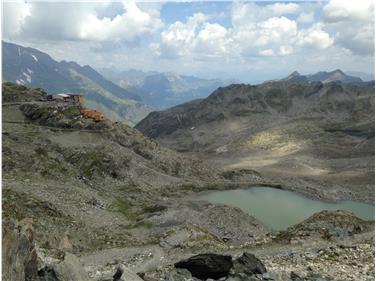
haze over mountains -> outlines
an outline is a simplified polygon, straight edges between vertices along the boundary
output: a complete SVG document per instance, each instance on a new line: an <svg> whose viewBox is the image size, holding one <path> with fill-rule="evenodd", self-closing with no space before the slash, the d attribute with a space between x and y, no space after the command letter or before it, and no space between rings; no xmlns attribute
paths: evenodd
<svg viewBox="0 0 376 281"><path fill-rule="evenodd" d="M193 99L206 97L218 87L226 85L228 82L217 79L210 80L189 76L178 75L171 73L145 72L137 70L119 71L108 69L101 69L102 75L88 65L82 66L72 61L56 61L47 54L36 49L23 47L19 45L3 41L3 76L4 80L35 87L41 87L51 93L76 92L87 94L86 103L88 107L100 109L111 120L124 120L131 124L135 124L149 113L153 109L164 109Z"/></svg>
<svg viewBox="0 0 376 281"><path fill-rule="evenodd" d="M164 109L197 99L206 98L217 88L235 82L216 79L203 79L193 76L179 75L172 73L161 73L153 71L146 72L134 69L121 71L114 69L100 69L101 74L88 65L82 66L72 61L65 61L57 62L47 54L32 48L27 48L11 43L3 42L3 76L4 80L35 87L41 87L51 93L72 92L78 92L86 94L86 106L102 111L109 119L124 121L134 125L152 111L156 109ZM282 80L289 81L321 82L326 83L334 81L344 83L363 83L361 78L349 75L338 69L330 72L325 71L307 75L301 75L297 70Z"/></svg>
<svg viewBox="0 0 376 281"><path fill-rule="evenodd" d="M159 109L163 109L198 98L205 98L217 88L223 86L230 84L234 81L226 81L218 79L203 79L192 76L180 75L172 73L161 73L153 71L145 72L137 70L116 71L108 69L102 69L101 71L105 77L124 88L139 94L145 102L149 105Z"/></svg>

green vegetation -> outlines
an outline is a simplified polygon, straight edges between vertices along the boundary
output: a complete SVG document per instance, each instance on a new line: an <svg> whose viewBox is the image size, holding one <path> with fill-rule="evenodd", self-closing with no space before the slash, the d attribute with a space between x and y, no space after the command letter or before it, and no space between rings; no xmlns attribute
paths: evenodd
<svg viewBox="0 0 376 281"><path fill-rule="evenodd" d="M125 227L129 229L142 227L148 229L149 229L154 225L149 220L145 220L141 212L139 211L135 211L133 206L128 200L124 199L116 199L110 206L110 210L112 211L121 213L127 220L132 222Z"/></svg>
<svg viewBox="0 0 376 281"><path fill-rule="evenodd" d="M112 211L121 213L125 217L130 221L137 221L141 219L142 218L140 213L133 210L132 211L132 206L130 202L129 202L125 199L117 199L111 204L110 208Z"/></svg>

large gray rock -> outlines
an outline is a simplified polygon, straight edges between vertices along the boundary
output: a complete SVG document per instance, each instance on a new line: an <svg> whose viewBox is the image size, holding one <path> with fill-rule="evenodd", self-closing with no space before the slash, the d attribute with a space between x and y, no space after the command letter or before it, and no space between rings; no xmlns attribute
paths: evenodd
<svg viewBox="0 0 376 281"><path fill-rule="evenodd" d="M175 268L184 268L191 272L192 276L201 279L209 279L207 278L218 279L224 277L228 275L233 265L232 258L231 256L213 254L207 253L209 254L202 254L194 256L182 261L175 263Z"/></svg>
<svg viewBox="0 0 376 281"><path fill-rule="evenodd" d="M37 256L33 237L34 235L32 224L32 219L25 219L18 223L11 220L3 220L2 254L2 280L11 281L32 281L37 280Z"/></svg>
<svg viewBox="0 0 376 281"><path fill-rule="evenodd" d="M57 277L58 277L58 280L71 281L78 281L76 280L85 281L90 281L90 279L87 274L78 258L74 255L70 253L66 252L65 255L64 259L61 263L57 264L55 268Z"/></svg>
<svg viewBox="0 0 376 281"><path fill-rule="evenodd" d="M252 254L250 253L245 252L241 257L237 258L234 262L233 270L232 271L237 274L241 273L244 274L248 275L261 274L268 272L267 271L265 267L261 261Z"/></svg>
<svg viewBox="0 0 376 281"><path fill-rule="evenodd" d="M40 281L91 281L91 280L81 264L78 258L74 255L70 253L65 253L64 260L59 263L55 265L48 265L46 266L38 272L39 278Z"/></svg>
<svg viewBox="0 0 376 281"><path fill-rule="evenodd" d="M179 269L175 269L168 273L166 277L162 280L165 281L192 281L199 280L194 277L193 278L191 274L187 269L183 269L177 268Z"/></svg>
<svg viewBox="0 0 376 281"><path fill-rule="evenodd" d="M113 276L113 281L144 281L139 276L127 268L123 265L120 265L116 270L115 274Z"/></svg>

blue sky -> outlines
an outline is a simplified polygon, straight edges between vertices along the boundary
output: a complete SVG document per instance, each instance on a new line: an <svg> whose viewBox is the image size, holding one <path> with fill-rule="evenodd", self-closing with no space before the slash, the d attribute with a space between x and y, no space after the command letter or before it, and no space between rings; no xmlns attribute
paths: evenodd
<svg viewBox="0 0 376 281"><path fill-rule="evenodd" d="M12 42L36 48L48 53L57 60L73 60L81 64L88 64L98 68L107 67L121 69L153 70L191 75L208 78L227 78L254 83L285 76L295 70L304 73L337 69L374 73L374 5L372 0L349 1L343 0L326 1L272 2L229 2L225 1L215 2L74 2L8 2L3 4L3 39Z"/></svg>
<svg viewBox="0 0 376 281"><path fill-rule="evenodd" d="M214 21L228 28L231 27L231 17L230 13L232 2L195 2L194 3L188 2L181 3L173 2L167 3L162 7L161 12L161 16L165 21L167 23L172 24L177 21L186 21L186 19L196 13L202 13L210 15L211 21Z"/></svg>

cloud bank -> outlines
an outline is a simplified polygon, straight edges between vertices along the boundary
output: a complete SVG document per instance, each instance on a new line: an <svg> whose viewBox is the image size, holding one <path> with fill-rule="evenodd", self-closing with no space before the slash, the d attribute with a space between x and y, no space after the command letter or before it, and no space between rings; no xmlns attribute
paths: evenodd
<svg viewBox="0 0 376 281"><path fill-rule="evenodd" d="M31 2L4 2L3 7L3 37L8 40L33 46L61 57L68 56L79 61L101 66L121 64L130 67L145 69L157 69L195 74L204 73L230 73L234 76L244 76L244 72L249 70L277 73L276 66L280 68L280 72L290 69L313 71L321 69L345 68L351 70L374 71L374 2L370 0L352 1L332 0L328 2L297 2L265 3L247 2L219 3L209 5L222 5L221 13L217 15L206 13L198 9L188 14L184 14L178 3L165 3L109 2L103 3ZM170 21L168 17L170 12L177 20ZM207 5L202 1L201 7Z"/></svg>

